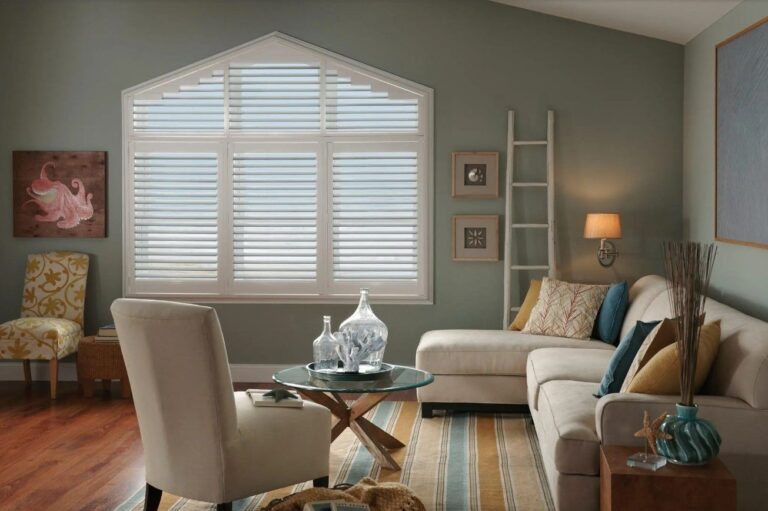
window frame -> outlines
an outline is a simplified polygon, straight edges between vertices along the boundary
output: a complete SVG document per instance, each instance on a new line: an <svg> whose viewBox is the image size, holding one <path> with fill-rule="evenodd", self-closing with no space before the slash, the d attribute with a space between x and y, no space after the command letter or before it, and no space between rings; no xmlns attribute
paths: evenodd
<svg viewBox="0 0 768 511"><path fill-rule="evenodd" d="M426 87L277 32L273 33L123 91L122 95L123 229L123 292L127 297L170 298L183 301L202 303L349 303L357 301L359 287L370 287L378 302L405 304L433 304L434 282L434 113L433 89ZM419 128L416 132L396 131L340 131L327 128L325 108L326 102L321 100L321 130L265 133L230 131L227 99L224 104L224 130L220 132L170 133L134 132L132 122L133 96L149 91L161 93L175 90L177 82L206 76L217 68L224 69L224 90L227 97L229 63L258 50L261 43L274 42L285 47L287 52L313 53L320 62L321 88L325 86L325 73L329 66L373 79L393 90L401 89L419 96ZM221 207L232 203L233 157L236 149L266 145L285 147L317 147L318 198L317 247L317 293L256 291L253 285L236 285L233 272L234 256L232 207ZM390 286L378 285L374 282L343 283L335 293L329 282L333 274L332 227L329 223L332 212L332 148L352 146L365 143L361 148L397 144L415 145L419 160L418 185L418 278L411 293L397 292ZM137 147L155 147L177 148L191 145L203 152L216 152L220 161L218 241L218 276L210 291L201 292L193 287L200 284L169 279L138 285L134 276L133 155Z"/></svg>

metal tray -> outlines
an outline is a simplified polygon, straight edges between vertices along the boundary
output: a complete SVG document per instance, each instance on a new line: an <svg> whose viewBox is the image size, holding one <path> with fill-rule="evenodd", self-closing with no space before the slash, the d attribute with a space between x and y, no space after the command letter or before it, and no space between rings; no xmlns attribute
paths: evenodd
<svg viewBox="0 0 768 511"><path fill-rule="evenodd" d="M378 371L366 372L344 372L341 367L335 371L319 371L314 369L315 363L313 362L306 365L306 369L313 378L331 381L371 381L383 379L388 377L394 368L392 365L383 363Z"/></svg>

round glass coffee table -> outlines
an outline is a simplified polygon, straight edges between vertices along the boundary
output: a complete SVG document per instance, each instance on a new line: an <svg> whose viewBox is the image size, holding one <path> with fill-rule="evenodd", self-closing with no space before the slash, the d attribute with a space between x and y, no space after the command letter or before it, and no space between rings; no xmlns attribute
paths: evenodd
<svg viewBox="0 0 768 511"><path fill-rule="evenodd" d="M428 372L409 367L395 365L389 376L383 379L368 381L328 381L315 378L311 376L305 366L297 366L274 373L272 378L275 382L297 390L303 397L328 408L338 420L332 428L331 441L335 440L345 429L350 428L381 466L394 470L400 470L399 466L391 456L388 450L405 447L402 442L365 418L363 415L388 396L391 392L407 390L427 385L434 381L433 375ZM359 398L349 405L342 397L341 393L351 393L360 394Z"/></svg>

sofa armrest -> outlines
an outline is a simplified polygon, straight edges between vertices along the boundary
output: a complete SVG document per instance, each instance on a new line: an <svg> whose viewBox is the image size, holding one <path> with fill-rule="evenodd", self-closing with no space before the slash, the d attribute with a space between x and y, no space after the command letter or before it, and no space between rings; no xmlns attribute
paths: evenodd
<svg viewBox="0 0 768 511"><path fill-rule="evenodd" d="M634 433L642 427L643 413L647 410L652 419L664 413L675 414L675 405L679 400L679 396L626 393L616 393L599 398L596 409L596 431L603 445L642 445L643 439L634 437ZM755 409L739 399L720 396L703 396L696 396L700 417L712 421L723 439L722 452L747 452L756 450L768 454L768 444L764 440L768 432L768 410Z"/></svg>

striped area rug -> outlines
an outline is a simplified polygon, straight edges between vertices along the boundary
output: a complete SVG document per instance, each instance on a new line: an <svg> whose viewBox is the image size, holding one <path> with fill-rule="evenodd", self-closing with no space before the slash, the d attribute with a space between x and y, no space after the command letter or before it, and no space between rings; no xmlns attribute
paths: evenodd
<svg viewBox="0 0 768 511"><path fill-rule="evenodd" d="M522 414L454 414L421 420L418 402L384 401L368 413L368 418L400 439L408 439L405 447L392 454L403 470L395 471L380 468L352 433L348 429L331 445L331 484L353 483L366 476L382 481L400 482L412 488L430 510L447 511L471 510L544 511L554 510L542 466L538 444L530 417ZM235 511L257 511L273 500L311 486L311 481L236 502L233 506ZM207 511L215 508L208 504L164 494L160 509L164 511ZM143 488L114 511L141 511L143 504Z"/></svg>

